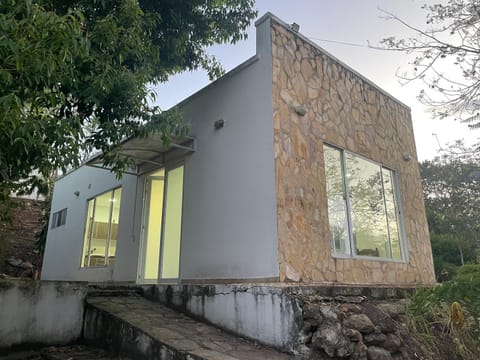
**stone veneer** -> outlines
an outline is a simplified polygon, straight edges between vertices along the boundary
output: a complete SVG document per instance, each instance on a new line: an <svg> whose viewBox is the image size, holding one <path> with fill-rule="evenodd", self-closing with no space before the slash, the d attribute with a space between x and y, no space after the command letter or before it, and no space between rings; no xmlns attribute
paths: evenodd
<svg viewBox="0 0 480 360"><path fill-rule="evenodd" d="M300 282L410 285L421 284L426 285L435 283L432 257L421 186L410 112L409 108L395 100L366 80L303 38L272 19L271 28L273 64L273 94L274 154L275 159L279 253L280 281L291 280ZM323 150L324 141L376 161L396 171L399 181L408 253L408 262L401 262L333 257L329 236ZM304 116L298 115L294 108L299 105L305 106L306 112ZM403 158L407 155L412 158L409 162Z"/></svg>

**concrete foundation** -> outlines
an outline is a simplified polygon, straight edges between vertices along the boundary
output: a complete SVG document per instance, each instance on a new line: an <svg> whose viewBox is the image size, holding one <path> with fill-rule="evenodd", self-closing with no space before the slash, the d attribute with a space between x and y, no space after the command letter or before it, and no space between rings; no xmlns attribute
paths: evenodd
<svg viewBox="0 0 480 360"><path fill-rule="evenodd" d="M307 297L315 297L329 301L340 302L369 298L374 300L403 298L411 289L373 287L315 286L303 286L283 284L265 285L161 285L145 288L145 295L160 302L232 332L280 349L291 352L297 352L301 340L301 330L304 325L303 314L303 299Z"/></svg>

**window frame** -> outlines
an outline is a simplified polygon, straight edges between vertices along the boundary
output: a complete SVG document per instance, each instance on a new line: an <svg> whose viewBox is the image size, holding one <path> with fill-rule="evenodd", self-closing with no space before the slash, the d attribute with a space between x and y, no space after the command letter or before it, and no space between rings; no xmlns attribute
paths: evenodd
<svg viewBox="0 0 480 360"><path fill-rule="evenodd" d="M55 229L59 227L63 226L66 224L67 212L67 208L63 208L63 209L57 211L52 214L52 220L51 224L50 229ZM60 218L60 223L59 221Z"/></svg>
<svg viewBox="0 0 480 360"><path fill-rule="evenodd" d="M404 213L401 199L400 186L398 178L398 171L374 160L327 142L323 142L322 147L324 166L324 172L326 168L325 153L324 148L326 146L340 153L342 182L345 199L345 213L348 230L348 253L337 252L331 240L330 242L332 257L343 259L356 259L373 260L385 262L409 263L408 244L404 223ZM385 205L386 200L385 193L385 187L383 179L383 171L389 171L391 175L393 196L397 208L396 212L400 251L402 255L400 259L386 257L363 255L356 254L353 226L351 200L348 183L346 153L350 155L378 166L382 179L382 200ZM331 239L330 232L330 216L327 204L327 212L329 240ZM389 232L388 242L391 249L392 246L392 239ZM325 184L327 183L327 177L325 171ZM328 203L328 195L326 192L326 198ZM325 191L327 190L325 185Z"/></svg>
<svg viewBox="0 0 480 360"><path fill-rule="evenodd" d="M108 259L105 255L104 263L103 265L87 266L83 265L85 255L84 253L86 237L86 233L89 226L88 224L88 220L89 203L93 200L102 196L108 193L114 194L119 188L123 194L122 186L120 185L115 187L96 194L86 199L86 206L84 212L86 216L84 224L82 247L79 266L80 269L95 269L113 267L113 264L109 264L107 261ZM110 245L111 237L111 229L113 209L113 204L109 210L109 224L108 237L106 245L106 250L105 254L108 254L108 249ZM92 233L93 229L94 228L90 227L90 232L88 240L89 241L88 248L87 252L90 252L91 247ZM119 208L119 224L120 222L120 212L121 202ZM93 219L95 214L95 209L93 212ZM117 229L117 238L119 233ZM116 256L116 248L115 250L115 258ZM95 208L96 202L94 205L94 210Z"/></svg>

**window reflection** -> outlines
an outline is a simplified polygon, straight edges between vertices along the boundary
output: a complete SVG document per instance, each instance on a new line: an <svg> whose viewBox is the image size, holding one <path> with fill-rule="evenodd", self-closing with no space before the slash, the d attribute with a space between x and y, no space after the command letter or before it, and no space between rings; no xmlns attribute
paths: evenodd
<svg viewBox="0 0 480 360"><path fill-rule="evenodd" d="M349 241L349 233L346 209L346 202L345 189L343 180L342 159L342 154L338 151L330 147L324 147L327 192L329 223L330 237L334 252L340 253L344 253L348 252L350 248Z"/></svg>
<svg viewBox="0 0 480 360"><path fill-rule="evenodd" d="M398 259L402 258L400 239L400 233L397 201L395 193L394 175L392 171L372 162L330 146L324 145L324 149L330 237L332 242L334 253L341 254Z"/></svg>
<svg viewBox="0 0 480 360"><path fill-rule="evenodd" d="M119 214L121 195L121 189L119 188L100 195L88 201L88 206L84 246L81 267L105 266L114 264L118 232Z"/></svg>

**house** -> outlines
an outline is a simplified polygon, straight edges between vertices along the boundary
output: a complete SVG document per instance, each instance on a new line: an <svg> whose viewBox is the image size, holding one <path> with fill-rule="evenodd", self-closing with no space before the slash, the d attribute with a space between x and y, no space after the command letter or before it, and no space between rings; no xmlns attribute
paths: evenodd
<svg viewBox="0 0 480 360"><path fill-rule="evenodd" d="M410 112L409 108L270 13L257 20L257 50L254 56L178 105L191 130L191 134L165 147L158 137L128 140L121 151L136 158L136 168L118 180L95 158L56 182L53 196L51 217L42 275L43 280L115 281L145 283L299 282L304 283L409 286L434 284L435 279Z"/></svg>

